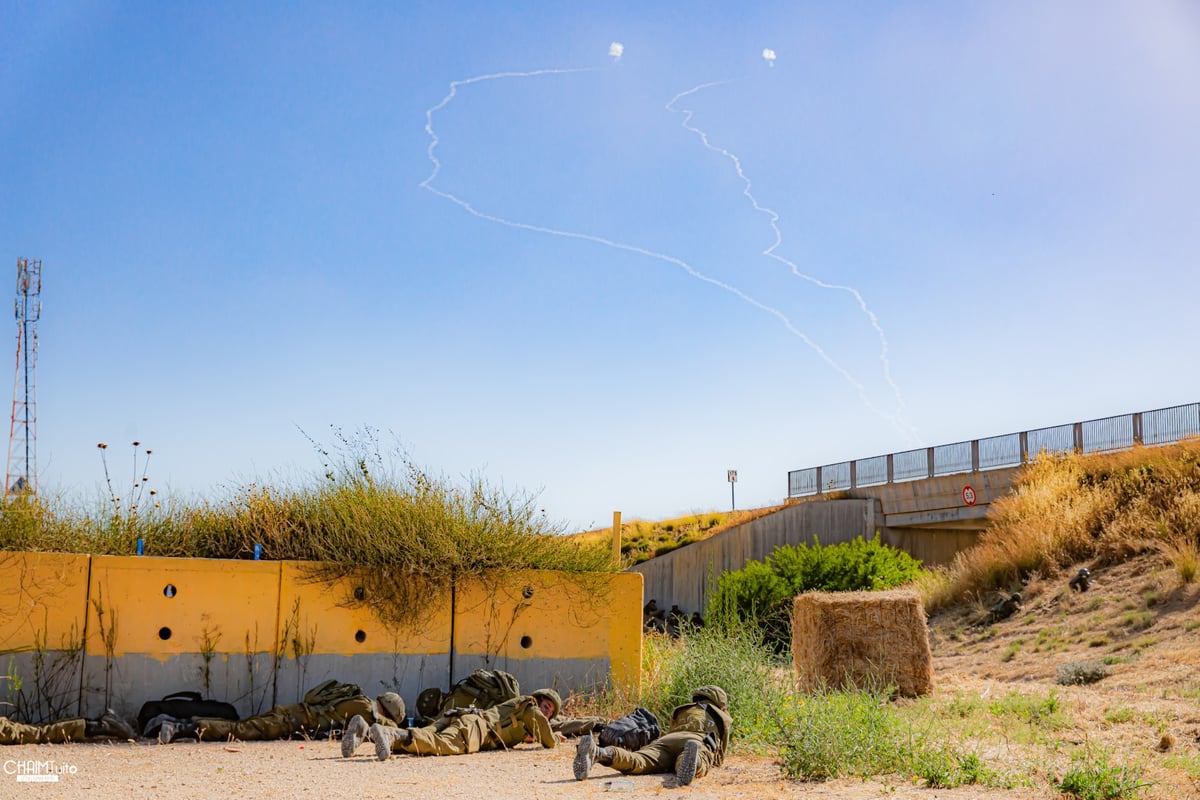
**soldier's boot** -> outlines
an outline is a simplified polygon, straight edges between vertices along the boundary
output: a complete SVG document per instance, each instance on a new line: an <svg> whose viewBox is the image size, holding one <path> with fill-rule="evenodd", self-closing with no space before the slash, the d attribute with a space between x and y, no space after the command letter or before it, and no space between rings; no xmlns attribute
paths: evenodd
<svg viewBox="0 0 1200 800"><path fill-rule="evenodd" d="M411 740L411 733L407 730L387 727L377 723L370 726L369 737L374 742L377 759L385 762L391 754L393 743L406 744Z"/></svg>
<svg viewBox="0 0 1200 800"><path fill-rule="evenodd" d="M700 751L700 742L692 740L686 743L682 752L677 760L676 771L677 785L682 786L689 785L694 779L696 775Z"/></svg>
<svg viewBox="0 0 1200 800"><path fill-rule="evenodd" d="M196 722L189 720L176 720L174 721L164 721L159 729L158 740L160 744L169 744L180 738L199 738L199 727Z"/></svg>
<svg viewBox="0 0 1200 800"><path fill-rule="evenodd" d="M148 720L142 732L142 736L148 738L156 736L161 727L164 722L175 722L179 720L170 715L164 713L155 716Z"/></svg>
<svg viewBox="0 0 1200 800"><path fill-rule="evenodd" d="M573 772L576 780L581 781L586 779L594 763L598 761L603 764L612 764L612 748L606 747L602 748L596 746L593 734L585 734L580 740L577 746L577 752L573 762Z"/></svg>
<svg viewBox="0 0 1200 800"><path fill-rule="evenodd" d="M131 725L119 716L111 709L107 709L105 713L96 721L89 720L85 722L85 737L112 737L122 739L137 739L137 733Z"/></svg>
<svg viewBox="0 0 1200 800"><path fill-rule="evenodd" d="M341 753L344 758L349 758L365 739L369 739L369 727L362 715L355 715L350 721L346 728L341 741Z"/></svg>

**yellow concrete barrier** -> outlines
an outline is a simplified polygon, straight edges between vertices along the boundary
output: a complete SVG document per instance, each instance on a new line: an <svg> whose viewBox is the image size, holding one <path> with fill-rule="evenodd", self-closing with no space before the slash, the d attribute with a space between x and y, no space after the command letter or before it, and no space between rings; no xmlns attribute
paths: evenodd
<svg viewBox="0 0 1200 800"><path fill-rule="evenodd" d="M574 662L569 672L584 676L581 685L611 683L635 692L640 689L642 575L635 573L576 575L545 571L521 571L460 586L455 600L454 645L456 656L455 678L460 677L471 667L489 663L517 675L525 689L537 688L529 680L545 685L553 683L560 672L552 662Z"/></svg>
<svg viewBox="0 0 1200 800"><path fill-rule="evenodd" d="M301 655L416 654L445 653L449 645L451 614L451 595L448 588L426 601L424 620L412 628L398 629L387 626L373 611L371 598L364 587L350 577L329 583L316 580L312 563L283 561L279 598L280 618L279 631L281 652L290 657Z"/></svg>
<svg viewBox="0 0 1200 800"><path fill-rule="evenodd" d="M272 652L277 636L280 562L177 558L93 556L88 604L87 654L120 656L131 652L165 658L181 654L235 654Z"/></svg>
<svg viewBox="0 0 1200 800"><path fill-rule="evenodd" d="M421 621L401 628L382 621L363 582L350 578L327 582L308 563L0 552L0 624L0 652L24 674L35 667L30 653L39 650L68 651L82 659L55 679L56 703L78 696L80 714L93 716L110 706L131 717L144 701L185 689L232 701L244 715L300 698L306 689L330 676L360 684L371 695L388 688L400 691L412 704L421 688L444 687L476 666L491 665L515 673L527 689L551 685L567 690L613 684L635 692L640 688L642 575L631 573L576 576L546 571L522 571L442 589L423 600Z"/></svg>
<svg viewBox="0 0 1200 800"><path fill-rule="evenodd" d="M77 650L82 644L85 614L87 604L89 556L80 554L0 552L0 629L0 652L23 652L37 650Z"/></svg>

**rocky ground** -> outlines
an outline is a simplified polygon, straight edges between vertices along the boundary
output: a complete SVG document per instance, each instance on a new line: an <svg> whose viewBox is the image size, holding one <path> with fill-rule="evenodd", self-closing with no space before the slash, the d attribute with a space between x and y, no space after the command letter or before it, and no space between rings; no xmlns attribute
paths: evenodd
<svg viewBox="0 0 1200 800"><path fill-rule="evenodd" d="M1057 797L1047 778L1060 773L1069 750L1083 746L1114 754L1122 763L1138 765L1145 783L1140 796L1149 800L1183 800L1200 796L1200 585L1181 583L1176 573L1147 558L1095 572L1095 584L1087 594L1072 594L1063 580L1030 582L1024 589L1025 607L1012 618L993 625L975 625L985 614L987 600L931 619L936 703L951 703L957 698L999 698L1015 693L1058 696L1069 724L1052 735L1059 745L1029 744L1015 732L1009 741L979 745L985 760L1028 776L1028 785L1011 789L970 786L934 790L901 780L841 780L817 783L783 781L772 759L734 753L724 767L686 788L676 788L673 776L628 777L629 784L612 784L623 776L597 766L588 781L579 784L571 777L572 746L546 751L530 744L511 751L442 758L394 757L380 764L368 746L352 759L342 759L336 742L302 741L227 744L183 742L167 746L125 743L9 747L0 752L0 798L85 798L92 800L151 798L358 798L375 796L508 799L671 795L722 800L761 798L920 798L924 800L1039 800ZM1060 667L1108 660L1111 674L1091 686L1060 686L1056 681ZM18 783L14 771L31 761L50 762L48 770L61 772L55 783Z"/></svg>

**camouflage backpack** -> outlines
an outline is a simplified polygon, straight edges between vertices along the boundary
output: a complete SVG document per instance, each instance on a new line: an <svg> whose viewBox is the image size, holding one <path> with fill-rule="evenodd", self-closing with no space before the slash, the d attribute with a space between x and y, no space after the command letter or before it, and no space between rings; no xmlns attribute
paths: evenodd
<svg viewBox="0 0 1200 800"><path fill-rule="evenodd" d="M474 706L480 709L492 708L521 695L518 680L511 674L498 670L476 669L470 675L453 685L447 695L443 698L441 709L443 713L451 708Z"/></svg>
<svg viewBox="0 0 1200 800"><path fill-rule="evenodd" d="M303 703L309 706L320 707L331 707L342 701L363 695L362 689L357 685L345 683L330 679L309 690L303 698Z"/></svg>

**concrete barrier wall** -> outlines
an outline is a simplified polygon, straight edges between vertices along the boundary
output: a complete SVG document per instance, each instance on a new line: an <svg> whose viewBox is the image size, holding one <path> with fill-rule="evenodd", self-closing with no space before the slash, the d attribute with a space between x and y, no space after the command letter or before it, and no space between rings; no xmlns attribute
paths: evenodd
<svg viewBox="0 0 1200 800"><path fill-rule="evenodd" d="M22 713L30 722L41 723L73 715L79 705L83 663L83 643L87 604L90 556L49 553L0 552L0 714Z"/></svg>
<svg viewBox="0 0 1200 800"><path fill-rule="evenodd" d="M417 626L400 629L385 624L373 610L373 601L362 584L349 577L330 583L316 579L312 564L284 561L279 599L280 617L278 647L281 655L277 677L280 702L294 702L310 687L331 678L359 684L371 696L390 690L399 692L413 708L417 694L426 686L444 686L449 672L452 607L452 594L449 587L438 589L436 595L425 600L425 617Z"/></svg>
<svg viewBox="0 0 1200 800"><path fill-rule="evenodd" d="M601 687L610 682L627 687L639 686L641 651L641 576L631 574L574 576L558 573L529 571L508 576L501 582L482 581L461 589L455 604L454 647L454 678L461 678L477 667L494 666L516 675L525 690L547 687L564 689ZM629 619L637 620L637 628L628 626Z"/></svg>
<svg viewBox="0 0 1200 800"><path fill-rule="evenodd" d="M721 573L743 568L748 561L764 559L780 545L812 544L815 538L823 545L852 541L857 537L872 538L877 528L884 526L878 500L860 499L800 503L630 568L644 577L644 603L654 598L661 609L677 605L686 612L704 611L710 587Z"/></svg>
<svg viewBox="0 0 1200 800"><path fill-rule="evenodd" d="M138 557L95 556L91 558L81 714L93 718L109 707L126 716L134 716L143 701L184 689L231 701L243 714L269 705L274 692L271 660L278 622L280 563L274 562ZM148 687L163 687L163 693L146 695Z"/></svg>
<svg viewBox="0 0 1200 800"><path fill-rule="evenodd" d="M613 682L636 694L640 688L642 579L630 574L574 576L544 571L519 572L437 591L418 626L400 629L386 625L372 610L371 599L352 577L332 582L317 580L313 565L302 563L0 552L0 713L36 722L81 715L95 718L108 706L131 718L145 701L186 689L232 702L243 716L299 700L307 689L330 677L360 684L369 695L396 689L413 708L419 691L430 686L445 688L477 666L493 666L514 673L526 690L551 685L564 693Z"/></svg>

